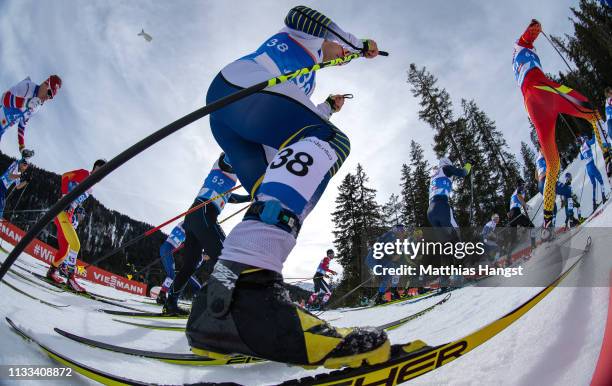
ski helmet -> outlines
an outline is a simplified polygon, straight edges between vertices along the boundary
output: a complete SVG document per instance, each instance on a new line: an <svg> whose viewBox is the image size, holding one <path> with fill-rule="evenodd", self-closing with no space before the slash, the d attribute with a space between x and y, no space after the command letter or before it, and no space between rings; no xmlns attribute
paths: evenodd
<svg viewBox="0 0 612 386"><path fill-rule="evenodd" d="M525 181L521 178L519 177L516 182L516 184L517 188L521 188L524 187L525 183Z"/></svg>
<svg viewBox="0 0 612 386"><path fill-rule="evenodd" d="M218 162L220 169L225 172L233 174L234 173L233 168L230 163L229 158L224 154L226 153L222 152L219 157Z"/></svg>
<svg viewBox="0 0 612 386"><path fill-rule="evenodd" d="M60 77L56 75L51 75L45 82L48 84L50 93L49 99L53 99L56 94L61 87L62 83L62 81Z"/></svg>
<svg viewBox="0 0 612 386"><path fill-rule="evenodd" d="M440 168L447 166L452 165L452 163L450 159L446 157L441 157L439 161L439 167L442 167Z"/></svg>
<svg viewBox="0 0 612 386"><path fill-rule="evenodd" d="M326 251L326 255L328 256L331 255L329 254L334 255L334 251L331 249L329 249Z"/></svg>

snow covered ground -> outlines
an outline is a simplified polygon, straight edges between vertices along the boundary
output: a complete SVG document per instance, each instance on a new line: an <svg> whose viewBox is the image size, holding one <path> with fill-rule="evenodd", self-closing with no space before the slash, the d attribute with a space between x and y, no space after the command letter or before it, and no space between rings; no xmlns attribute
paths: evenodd
<svg viewBox="0 0 612 386"><path fill-rule="evenodd" d="M183 353L190 352L183 332L151 330L119 323L112 319L135 320L97 312L99 308L123 310L118 307L83 298L66 292L58 292L9 273L4 279L10 284L50 303L69 307L54 308L16 292L4 284L0 284L0 365L23 365L27 364L56 365L33 344L28 343L11 331L3 319L6 315L54 350L103 371L141 381L174 384L203 381L214 382L231 381L248 385L273 384L283 380L316 374L325 370L308 370L270 362L245 365L188 367L105 351L71 341L54 332L53 328L58 327L73 333L113 344L132 348ZM414 380L415 384L489 385L493 383L504 385L587 385L590 381L600 352L610 298L608 287L581 287L562 286L555 289L523 317L489 341L455 361ZM461 337L507 313L538 292L541 288L494 288L466 287L452 292L450 300L422 316L390 332L391 341L396 343L419 339L434 345ZM598 271L609 277L612 261L608 251L612 250L612 241L606 241L610 232L602 231L601 227L612 227L612 210L608 207L585 226L594 228L592 251L565 280L566 284L588 279ZM322 316L338 326L365 325L379 325L422 310L439 301L441 297L433 297L411 304L401 303L383 307L346 312L334 311L325 312ZM159 306L142 303L147 299L99 285L81 281L93 293L124 300L121 304L147 311L159 311ZM44 275L46 266L24 253L15 264ZM584 168L579 160L568 167L574 176L574 187L580 194ZM583 216L591 213L591 189L587 179L583 193ZM580 249L589 233L587 230L575 233L569 243ZM91 380L75 375L68 384L92 384ZM66 381L45 381L45 385L66 385ZM538 207L540 198L536 197L529 203L534 210ZM172 325L185 324L183 320L171 320ZM14 266L12 270L28 275L24 270ZM39 384L35 381L22 381L19 384ZM562 224L565 216L561 213L557 223ZM0 384L17 384L1 379Z"/></svg>

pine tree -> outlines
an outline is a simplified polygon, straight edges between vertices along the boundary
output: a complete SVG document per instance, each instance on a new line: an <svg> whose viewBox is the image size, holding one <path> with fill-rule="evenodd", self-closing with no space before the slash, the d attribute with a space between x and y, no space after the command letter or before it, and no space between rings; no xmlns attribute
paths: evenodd
<svg viewBox="0 0 612 386"><path fill-rule="evenodd" d="M406 164L402 164L400 183L401 191L400 195L401 201L401 205L402 223L407 224L416 224L416 213L414 189L414 185L412 177L412 169Z"/></svg>
<svg viewBox="0 0 612 386"><path fill-rule="evenodd" d="M382 224L384 228L389 228L396 224L401 223L402 213L402 207L399 196L396 194L392 193L389 197L388 201L383 205L382 210Z"/></svg>
<svg viewBox="0 0 612 386"><path fill-rule="evenodd" d="M336 248L339 261L343 268L343 277L336 294L346 293L360 284L366 278L361 274L366 271L365 260L370 245L383 231L380 225L380 209L375 199L376 190L367 186L368 178L362 166L358 164L355 174L348 173L339 187L339 192L336 198L336 208L332 215L332 219L334 223L334 244ZM345 302L355 301L358 297L360 292L356 292L350 297Z"/></svg>
<svg viewBox="0 0 612 386"><path fill-rule="evenodd" d="M408 82L411 86L411 90L414 96L420 99L421 110L419 110L419 118L430 125L436 132L434 139L435 143L434 150L437 156L441 157L448 153L451 159L463 162L463 157L458 147L454 137L454 122L452 110L452 103L449 95L445 89L440 89L436 86L437 80L431 73L427 72L425 67L419 70L413 62L408 73Z"/></svg>
<svg viewBox="0 0 612 386"><path fill-rule="evenodd" d="M461 150L459 142L465 143L469 142L465 133L466 127L464 120L454 120L449 93L444 89L440 89L436 84L438 80L424 68L419 70L413 62L408 73L408 82L411 86L411 90L414 96L420 98L419 118L430 125L435 130L434 141L434 150L438 158L447 155L451 160L462 165L465 161L465 153ZM471 204L470 183L469 178L456 182L456 189L451 203L455 210L456 219L459 224L465 224L469 223Z"/></svg>
<svg viewBox="0 0 612 386"><path fill-rule="evenodd" d="M475 221L472 225L477 225L487 221L492 213L502 213L514 189L516 181L519 175L519 167L514 156L508 150L507 144L502 134L496 127L494 122L472 101L462 100L463 117L468 127L466 134L468 135L466 144L462 146L471 156L471 160L474 164L473 174L474 182L474 194L476 202Z"/></svg>
<svg viewBox="0 0 612 386"><path fill-rule="evenodd" d="M528 144L522 141L521 144L521 155L523 162L523 178L526 183L526 188L528 193L528 197L532 197L538 193L537 181L535 176L537 168L536 167L536 158L534 153L531 149Z"/></svg>
<svg viewBox="0 0 612 386"><path fill-rule="evenodd" d="M604 88L612 85L612 10L608 7L595 1L580 0L578 8L572 7L574 30L573 36L565 34L565 38L552 36L551 40L566 58L573 62L572 66L565 71L559 73L559 77L551 77L556 81L575 89L587 97L598 111L600 115L604 117ZM585 120L563 115L557 122L557 142L563 168L576 156L579 150L575 143L575 136L582 134L592 136L592 126ZM603 130L603 137L607 136L605 130Z"/></svg>
<svg viewBox="0 0 612 386"><path fill-rule="evenodd" d="M412 140L410 146L410 167L412 171L411 176L413 207L414 218L410 225L417 227L424 227L429 225L427 217L427 213L429 202L429 177L430 165L424 157L424 151L420 144Z"/></svg>
<svg viewBox="0 0 612 386"><path fill-rule="evenodd" d="M360 163L358 164L356 170L355 177L358 189L358 196L357 200L359 204L360 214L360 219L368 245L375 240L378 236L384 232L380 225L381 223L381 210L376 201L376 190L367 186L369 179Z"/></svg>
<svg viewBox="0 0 612 386"><path fill-rule="evenodd" d="M590 99L600 110L603 114L602 102L604 98L604 87L612 85L612 12L610 8L593 1L580 0L578 8L570 7L574 16L572 20L574 27L574 36L566 35L565 39L555 37L551 38L563 54L567 55L576 66L575 71L562 75L563 80L569 87L574 87Z"/></svg>

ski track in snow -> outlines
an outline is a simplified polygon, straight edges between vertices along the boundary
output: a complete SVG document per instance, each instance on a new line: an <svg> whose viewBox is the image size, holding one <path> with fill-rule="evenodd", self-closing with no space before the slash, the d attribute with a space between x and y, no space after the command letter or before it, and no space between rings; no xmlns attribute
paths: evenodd
<svg viewBox="0 0 612 386"><path fill-rule="evenodd" d="M2 284L0 300L0 364L22 365L31 364L56 366L55 362L42 353L36 345L28 343L12 331L4 320L5 316L35 335L42 343L82 363L110 373L141 381L174 384L203 381L216 382L231 381L251 385L276 383L280 380L311 376L327 369L309 370L271 362L247 365L204 367L188 367L96 349L74 342L55 333L52 328L58 327L75 334L130 348L185 353L190 352L184 333L134 327L116 322L111 319L122 319L146 324L150 319L120 317L97 312L99 308L125 310L68 293L53 292L9 273L4 280L36 297L57 305L70 305L63 308L54 308L27 297ZM609 292L607 287L569 287L562 284L519 320L490 340L461 358L416 379L411 383L421 385L442 384L465 385L520 385L535 384L584 385L590 382L601 346L607 313ZM389 332L392 342L398 343L420 338L431 345L439 344L465 335L507 313L538 292L541 288L492 288L467 287L454 291L450 300L409 323ZM380 325L420 311L439 301L439 295L411 304L404 303L350 312L328 311L321 316L337 326ZM591 252L566 279L567 283L590 279L599 273L609 278L609 272L597 272L588 259L610 259L595 235ZM79 281L92 293L126 300L125 305L148 311L160 311L160 306L142 303L143 298L97 284ZM584 162L576 159L568 169L574 177L574 190L579 197L584 171ZM44 275L46 266L24 253L16 264ZM612 210L608 209L589 223L588 227L612 227ZM585 217L591 213L591 186L587 177L582 195L582 212ZM69 382L73 385L96 384L92 381L75 374ZM579 233L570 241L571 245L581 249L586 235ZM532 212L539 207L541 199L539 194L529 202ZM45 385L66 385L66 380L45 381ZM564 223L564 211L559 210L557 225ZM19 381L5 384L37 384L37 381ZM541 207L535 222L541 222ZM180 320L171 320L172 324L186 323ZM598 165L604 165L598 152ZM29 275L15 266L17 272ZM535 257L526 264L534 264Z"/></svg>

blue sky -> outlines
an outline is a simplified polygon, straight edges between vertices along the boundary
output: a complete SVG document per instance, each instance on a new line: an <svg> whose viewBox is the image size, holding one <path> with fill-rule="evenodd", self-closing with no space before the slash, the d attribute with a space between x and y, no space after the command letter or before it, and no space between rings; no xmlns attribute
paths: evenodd
<svg viewBox="0 0 612 386"><path fill-rule="evenodd" d="M30 120L25 142L38 153L33 161L39 166L57 173L78 168L89 168L96 158L111 158L149 133L202 106L208 85L223 65L256 49L266 38L282 28L285 14L294 5L303 4L315 7L355 36L375 39L391 56L355 61L347 66L320 71L313 99L317 104L331 93L352 93L356 96L331 120L351 138L352 153L304 225L298 243L285 265L286 276L310 276L333 239L331 217L338 185L345 174L361 163L370 177L370 185L377 189L380 203L398 190L400 165L407 160L411 138L424 145L428 158L433 161L431 129L417 119L418 106L406 81L406 71L412 62L426 67L439 78L439 85L448 89L458 112L460 98L474 99L504 133L513 151L518 154L521 140L528 141L528 123L521 96L510 69L513 43L533 17L540 20L546 33L557 35L573 32L569 7L577 5L577 1L558 0L532 1L350 1L320 2L256 1L91 1L61 0L50 2L1 0L0 9L0 87L4 91L27 76L38 83L54 72L63 78L63 87L55 100L47 104ZM126 164L95 187L94 194L104 205L156 225L189 207L201 183L220 150L211 135L206 117L187 127ZM564 69L563 62L543 38L536 43L545 71L555 73ZM2 138L0 151L17 156L16 129L10 129ZM142 28L154 37L151 43L136 35ZM223 225L227 233L237 223L238 217ZM221 218L239 207L228 206Z"/></svg>

